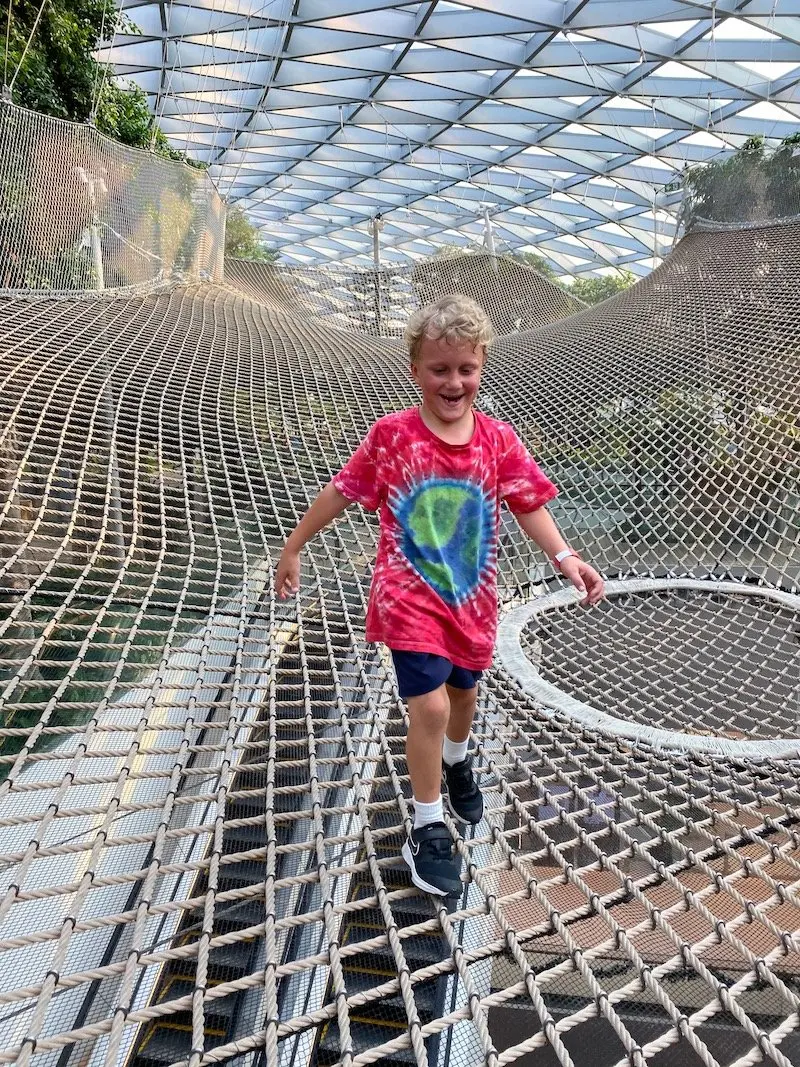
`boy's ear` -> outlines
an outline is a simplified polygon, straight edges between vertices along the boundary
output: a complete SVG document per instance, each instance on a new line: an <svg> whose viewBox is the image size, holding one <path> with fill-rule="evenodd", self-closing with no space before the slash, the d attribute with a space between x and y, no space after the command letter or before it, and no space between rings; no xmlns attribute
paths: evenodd
<svg viewBox="0 0 800 1067"><path fill-rule="evenodd" d="M416 361L411 359L410 364L410 371L411 375L415 382L418 382L419 369Z"/></svg>

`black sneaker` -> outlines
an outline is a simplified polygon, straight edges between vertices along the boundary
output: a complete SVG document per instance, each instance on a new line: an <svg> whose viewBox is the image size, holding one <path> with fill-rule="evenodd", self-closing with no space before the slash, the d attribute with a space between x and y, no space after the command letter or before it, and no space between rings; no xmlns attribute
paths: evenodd
<svg viewBox="0 0 800 1067"><path fill-rule="evenodd" d="M468 755L465 759L451 766L443 764L444 775L447 787L447 803L452 814L463 823L476 825L483 818L484 810L483 796L478 786L472 771L473 757Z"/></svg>
<svg viewBox="0 0 800 1067"><path fill-rule="evenodd" d="M417 887L427 892L441 896L455 896L461 893L463 887L460 877L460 862L452 853L453 842L450 834L443 822L436 822L413 829L402 849L402 857L410 868L412 881Z"/></svg>

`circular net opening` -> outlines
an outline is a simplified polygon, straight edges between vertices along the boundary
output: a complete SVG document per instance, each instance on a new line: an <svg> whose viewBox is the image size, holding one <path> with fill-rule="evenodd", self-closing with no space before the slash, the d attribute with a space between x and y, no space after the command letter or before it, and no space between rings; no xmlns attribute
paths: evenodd
<svg viewBox="0 0 800 1067"><path fill-rule="evenodd" d="M764 740L800 735L800 613L762 597L684 590L619 593L589 612L573 602L533 617L521 632L521 648L543 679L573 697L625 722L681 733Z"/></svg>

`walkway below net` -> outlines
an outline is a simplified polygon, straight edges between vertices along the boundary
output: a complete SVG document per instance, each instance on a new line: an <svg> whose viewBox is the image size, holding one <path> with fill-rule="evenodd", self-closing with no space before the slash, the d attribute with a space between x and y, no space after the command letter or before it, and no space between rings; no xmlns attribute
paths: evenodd
<svg viewBox="0 0 800 1067"><path fill-rule="evenodd" d="M342 305L315 317L309 283L286 271L275 284L238 266L225 284L191 284L152 294L6 294L0 298L0 767L0 1063L54 1067L377 1064L615 1067L738 1067L800 1063L800 775L797 438L800 414L800 224L687 236L660 270L610 302L565 318L564 299L532 309L528 330L516 282L504 296L489 256L470 264L469 288L506 327L490 355L482 404L513 423L562 492L552 509L565 534L619 586L590 614L556 595L521 628L518 645L539 682L601 713L593 723L528 687L502 657L482 681L474 741L487 815L473 830L448 822L463 863L463 894L449 909L414 889L398 852L410 822L404 711L386 654L363 641L363 620L376 535L375 518L354 508L309 547L298 600L276 601L272 571L287 532L379 414L415 402L401 342L365 315L336 327ZM501 529L500 580L503 616L562 586L508 518ZM606 719L668 734L667 740L606 729ZM780 738L778 756L752 746Z"/></svg>

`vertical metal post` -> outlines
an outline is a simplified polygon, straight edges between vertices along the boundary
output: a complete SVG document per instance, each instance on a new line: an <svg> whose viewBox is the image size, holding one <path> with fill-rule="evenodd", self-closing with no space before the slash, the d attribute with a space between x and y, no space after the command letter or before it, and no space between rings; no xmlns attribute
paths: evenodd
<svg viewBox="0 0 800 1067"><path fill-rule="evenodd" d="M653 227L654 244L653 255L653 265L654 269L659 266L660 260L658 238L657 198L657 194L654 194L653 207L654 222Z"/></svg>
<svg viewBox="0 0 800 1067"><path fill-rule="evenodd" d="M492 224L489 209L485 207L484 212L484 241L485 247L490 254L492 268L496 273L498 268L496 256Z"/></svg>
<svg viewBox="0 0 800 1067"><path fill-rule="evenodd" d="M105 290L105 284L101 242L100 237L100 222L97 210L95 187L95 177L87 175L88 190L91 210L90 236L93 262L96 282L95 287L99 290Z"/></svg>
<svg viewBox="0 0 800 1067"><path fill-rule="evenodd" d="M373 255L373 260L375 279L375 311L376 325L378 336L382 336L382 297L381 274L380 243L379 233L383 225L380 214L372 219Z"/></svg>
<svg viewBox="0 0 800 1067"><path fill-rule="evenodd" d="M109 459L110 496L108 542L113 548L113 554L121 561L124 556L123 520L119 466L116 448L112 442L115 422L115 408L110 376L102 386L102 398L108 426L110 454ZM103 178L97 178L82 168L78 168L78 175L87 186L91 216L89 231L95 278L95 288L101 291L105 289L105 282L101 241L100 236L100 220L97 205L97 186L105 194L106 188Z"/></svg>

